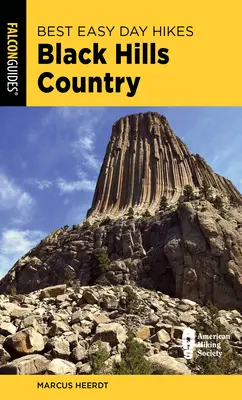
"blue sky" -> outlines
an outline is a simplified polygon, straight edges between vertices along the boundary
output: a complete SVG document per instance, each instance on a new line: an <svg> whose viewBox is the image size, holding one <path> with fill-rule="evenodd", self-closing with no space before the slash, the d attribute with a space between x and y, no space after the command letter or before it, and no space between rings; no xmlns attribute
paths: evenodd
<svg viewBox="0 0 242 400"><path fill-rule="evenodd" d="M201 154L216 172L228 178L242 191L242 108L230 107L139 107L53 108L38 107L36 108L0 108L1 131L0 148L0 278L6 273L16 260L52 231L66 224L71 225L82 221L91 202L100 167L111 133L112 124L121 117L133 113L151 111L159 112L167 117L172 129L187 145L191 152Z"/></svg>

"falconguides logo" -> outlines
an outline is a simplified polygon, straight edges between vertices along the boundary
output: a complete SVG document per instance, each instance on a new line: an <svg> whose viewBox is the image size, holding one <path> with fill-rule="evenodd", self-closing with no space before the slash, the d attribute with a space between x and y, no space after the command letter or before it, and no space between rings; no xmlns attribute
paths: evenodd
<svg viewBox="0 0 242 400"><path fill-rule="evenodd" d="M14 95L18 95L18 23L8 23L7 26L7 90L9 93L13 93Z"/></svg>
<svg viewBox="0 0 242 400"><path fill-rule="evenodd" d="M217 357L222 357L221 345L221 341L226 340L226 341L230 340L230 335L212 334L209 335L205 334L199 333L197 337L197 342L196 339L196 333L194 329L189 328L185 328L183 332L182 339L182 345L184 353L184 358L189 360L193 358L195 348L198 356Z"/></svg>

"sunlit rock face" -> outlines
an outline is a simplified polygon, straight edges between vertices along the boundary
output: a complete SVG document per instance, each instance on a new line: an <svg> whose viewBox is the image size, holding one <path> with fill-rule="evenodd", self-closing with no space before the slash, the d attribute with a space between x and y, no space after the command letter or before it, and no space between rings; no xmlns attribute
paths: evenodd
<svg viewBox="0 0 242 400"><path fill-rule="evenodd" d="M121 119L114 124L110 141L107 147L106 153L97 183L92 205L87 215L93 217L102 214L120 215L132 206L135 212L150 209L151 211L157 207L162 196L166 196L169 202L174 203L178 200L183 191L184 186L188 184L192 186L195 192L206 183L228 196L232 195L241 201L240 193L236 189L229 181L213 172L213 171L199 155L192 155L184 144L172 131L165 117L156 113L150 113L130 115Z"/></svg>

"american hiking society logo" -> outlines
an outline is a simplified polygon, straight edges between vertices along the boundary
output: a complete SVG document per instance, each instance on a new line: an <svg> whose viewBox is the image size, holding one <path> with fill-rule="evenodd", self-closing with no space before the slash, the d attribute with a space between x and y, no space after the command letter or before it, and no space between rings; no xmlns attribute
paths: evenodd
<svg viewBox="0 0 242 400"><path fill-rule="evenodd" d="M184 354L184 358L188 359L192 359L195 346L195 342L196 334L195 330L190 328L185 328L187 329L184 329L182 337L182 343Z"/></svg>
<svg viewBox="0 0 242 400"><path fill-rule="evenodd" d="M209 335L200 333L197 335L195 330L191 328L185 328L182 335L182 345L184 353L184 358L189 360L193 358L194 350L197 349L197 356L217 357L222 357L221 345L221 341L226 340L230 340L230 335L212 334ZM198 338L196 342L196 337Z"/></svg>

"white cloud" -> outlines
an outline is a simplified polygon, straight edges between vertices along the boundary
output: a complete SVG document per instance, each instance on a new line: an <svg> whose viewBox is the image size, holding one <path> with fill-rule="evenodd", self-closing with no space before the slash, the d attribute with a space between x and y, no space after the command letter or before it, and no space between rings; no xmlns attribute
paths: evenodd
<svg viewBox="0 0 242 400"><path fill-rule="evenodd" d="M56 113L61 119L65 121L69 124L71 122L77 122L79 126L80 122L86 130L88 129L91 130L90 128L94 126L92 125L98 123L100 119L103 115L105 108L101 107L55 107L57 108L52 108L52 111L56 112Z"/></svg>
<svg viewBox="0 0 242 400"><path fill-rule="evenodd" d="M80 132L78 139L74 142L72 144L73 151L76 152L80 151L80 149L86 150L88 151L92 151L94 147L94 144L95 136L94 132L90 132L89 134L85 135L86 134L82 135L81 134Z"/></svg>
<svg viewBox="0 0 242 400"><path fill-rule="evenodd" d="M80 119L80 117L84 117L90 114L91 107L58 107L54 109L59 116L60 117L68 122L71 120L74 121L72 120Z"/></svg>
<svg viewBox="0 0 242 400"><path fill-rule="evenodd" d="M97 171L99 171L101 163L100 162L94 154L83 154L84 162L83 160L83 165L84 165Z"/></svg>
<svg viewBox="0 0 242 400"><path fill-rule="evenodd" d="M40 180L34 179L30 178L32 179L27 179L26 182L27 183L31 185L35 186L39 189L42 190L50 188L52 186L52 182L48 180Z"/></svg>
<svg viewBox="0 0 242 400"><path fill-rule="evenodd" d="M60 177L57 181L57 186L59 189L61 193L69 193L77 191L93 191L95 187L96 182L91 180L85 179L73 181L66 181L65 179L61 178Z"/></svg>
<svg viewBox="0 0 242 400"><path fill-rule="evenodd" d="M72 146L73 152L75 156L78 161L82 166L83 167L87 167L96 171L98 171L101 163L94 151L94 142L93 135L91 135L92 137L85 136L72 143Z"/></svg>
<svg viewBox="0 0 242 400"><path fill-rule="evenodd" d="M35 202L29 193L23 190L6 176L6 175L0 172L0 211L13 211L13 215L12 218L16 218L19 221L23 221L28 219L32 211Z"/></svg>
<svg viewBox="0 0 242 400"><path fill-rule="evenodd" d="M43 157L47 158L47 164L45 164L45 176L52 181L53 177L52 171L55 171L54 176L60 177L51 184L58 188L61 195L66 193L66 197L74 193L83 191L90 193L94 191L96 183L96 176L100 168L101 162L99 158L96 146L97 137L97 133L105 113L107 109L100 107L54 107L52 108L47 108L42 120L38 122L38 126L29 133L29 141L38 145L38 154L43 154ZM42 190L48 188L41 180L38 184L36 180L33 183ZM68 178L61 172L63 163L65 163L68 174ZM77 175L69 176L70 171L75 172ZM79 171L85 172L84 176L80 176Z"/></svg>
<svg viewBox="0 0 242 400"><path fill-rule="evenodd" d="M0 240L0 278L13 266L15 262L36 245L45 235L45 233L40 231L22 230L8 229L3 231Z"/></svg>
<svg viewBox="0 0 242 400"><path fill-rule="evenodd" d="M87 150L90 151L93 149L94 143L93 138L94 134L90 134L90 137L86 136L82 137L79 141L80 145L82 148Z"/></svg>
<svg viewBox="0 0 242 400"><path fill-rule="evenodd" d="M64 138L67 142L66 131L71 136L67 143L70 145L70 149L79 164L89 169L99 170L100 166L100 162L95 150L96 130L100 123L105 111L105 109L101 107L96 108L88 107L58 107L56 108L52 108L46 116L43 122L43 126L49 125L57 127L57 135L64 134Z"/></svg>

